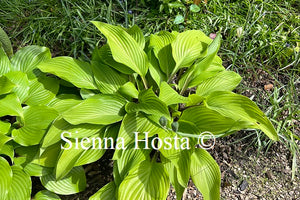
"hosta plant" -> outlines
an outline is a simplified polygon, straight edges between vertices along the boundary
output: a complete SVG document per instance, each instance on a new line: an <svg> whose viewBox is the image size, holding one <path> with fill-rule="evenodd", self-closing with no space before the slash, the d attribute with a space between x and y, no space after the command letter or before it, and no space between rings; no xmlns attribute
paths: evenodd
<svg viewBox="0 0 300 200"><path fill-rule="evenodd" d="M199 30L191 30L180 33L163 31L145 38L137 25L128 29L99 22L92 22L107 39L107 44L95 49L90 62L85 62L69 57L52 57L47 53L47 59L36 56L33 62L26 60L27 54L23 54L23 59L15 70L7 70L0 73L9 86L1 87L4 95L0 101L0 106L11 110L2 113L2 132L4 144L9 145L18 157L10 156L12 161L6 157L2 158L0 167L6 170L3 174L11 174L15 166L26 175L29 184L29 176L38 176L46 190L37 193L35 198L59 198L53 194L67 195L85 190L85 174L82 166L99 160L107 149L114 149L113 180L98 191L89 199L127 199L167 199L170 183L176 190L177 198L181 199L190 177L205 199L220 200L220 171L216 162L205 149L199 148L199 136L204 132L213 134L217 138L231 134L242 129L260 129L273 140L278 140L277 133L263 112L249 98L231 92L241 82L241 77L234 72L225 70L217 53L220 45L220 35L212 40ZM5 74L20 71L26 75L28 94L24 90L25 86ZM0 195L8 195L11 188L0 179ZM8 69L14 68L13 56L10 62L3 52L5 63L12 63ZM14 182L14 175L7 176L7 181ZM33 85L35 79L40 87ZM4 101L8 97L15 100ZM27 198L31 190L26 190Z"/></svg>

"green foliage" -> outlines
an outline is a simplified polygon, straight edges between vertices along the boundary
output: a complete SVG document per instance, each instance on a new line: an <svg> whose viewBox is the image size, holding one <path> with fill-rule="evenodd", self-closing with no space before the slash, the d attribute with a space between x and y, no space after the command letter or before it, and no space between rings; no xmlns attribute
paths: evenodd
<svg viewBox="0 0 300 200"><path fill-rule="evenodd" d="M22 199L30 198L31 188L30 176L39 176L42 184L49 192L42 191L35 196L36 199L50 198L57 199L54 193L64 195L72 194L85 190L86 182L83 166L96 161L102 157L107 148L114 148L114 181L102 188L89 199L166 199L170 183L175 187L178 197L181 197L190 177L206 199L220 199L220 171L217 164L206 150L197 148L195 139L204 131L209 131L216 137L222 137L242 129L251 128L262 130L267 136L276 141L278 137L272 124L254 102L247 98L232 92L242 79L234 72L225 70L217 53L220 45L220 35L214 41L198 30L191 30L183 32L161 32L145 38L137 25L128 29L94 21L93 23L107 39L107 44L94 50L91 62L85 62L69 57L60 57L52 58L49 49L31 45L22 49L9 59L4 51L0 51L1 60L0 93L0 118L0 150L11 147L13 153L6 151L12 162L0 157L0 173L5 172L0 182L0 199L14 199L9 195L22 195ZM105 142L100 142L97 138L110 138ZM170 137L175 139L165 143ZM18 187L19 183L27 187Z"/></svg>

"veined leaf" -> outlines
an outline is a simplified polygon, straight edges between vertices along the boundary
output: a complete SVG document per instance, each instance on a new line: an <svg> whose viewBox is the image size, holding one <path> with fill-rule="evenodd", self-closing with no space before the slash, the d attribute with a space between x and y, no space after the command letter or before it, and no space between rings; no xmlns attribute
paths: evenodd
<svg viewBox="0 0 300 200"><path fill-rule="evenodd" d="M135 25L131 27L126 30L126 31L131 37L135 39L135 40L138 44L141 49L144 49L145 45L145 39L143 33L140 28L136 25Z"/></svg>
<svg viewBox="0 0 300 200"><path fill-rule="evenodd" d="M8 56L11 56L13 53L13 51L10 39L9 38L5 31L0 27L0 48L4 48L3 49Z"/></svg>
<svg viewBox="0 0 300 200"><path fill-rule="evenodd" d="M175 35L171 33L164 31L162 31L158 33L158 34L150 36L150 41L149 45L150 49L152 46L155 55L159 61L160 67L163 72L169 76L173 70L175 66L175 62L173 57L172 55L172 51L171 42L175 39Z"/></svg>
<svg viewBox="0 0 300 200"><path fill-rule="evenodd" d="M11 69L11 63L9 59L1 46L0 47L0 76L5 74L9 72Z"/></svg>
<svg viewBox="0 0 300 200"><path fill-rule="evenodd" d="M15 84L15 86L12 90L18 97L21 103L23 103L26 98L28 97L29 91L29 81L26 74L24 72L18 71L13 71L11 72L10 72L5 75L11 82Z"/></svg>
<svg viewBox="0 0 300 200"><path fill-rule="evenodd" d="M128 175L122 182L119 188L118 195L118 199L120 200L137 199L150 200L154 199L159 200L165 200L167 197L170 185L169 178L167 173L165 169L161 163L151 162L149 160L145 160L138 165L130 171ZM129 191L128 186L131 186Z"/></svg>
<svg viewBox="0 0 300 200"><path fill-rule="evenodd" d="M127 66L143 77L145 77L148 70L148 63L146 54L133 37L131 36L124 30L120 27L115 26L100 22L95 21L91 22L105 35L108 41L114 60Z"/></svg>
<svg viewBox="0 0 300 200"><path fill-rule="evenodd" d="M44 191L40 191L34 196L33 200L61 200L61 198L54 193L47 190L42 190Z"/></svg>
<svg viewBox="0 0 300 200"><path fill-rule="evenodd" d="M49 49L45 47L42 47L33 45L31 46L27 46L21 49L11 58L12 70L13 71L21 71L28 74L28 76L30 79L35 77L33 70L36 68L39 63L43 61L51 58L51 54Z"/></svg>
<svg viewBox="0 0 300 200"><path fill-rule="evenodd" d="M87 99L95 95L96 94L100 93L98 92L96 93L92 90L90 90L82 88L80 90L80 95L82 98L83 99Z"/></svg>
<svg viewBox="0 0 300 200"><path fill-rule="evenodd" d="M21 104L18 97L13 93L6 95L1 95L0 98L0 117L7 115L14 116L23 116L23 112L22 109Z"/></svg>
<svg viewBox="0 0 300 200"><path fill-rule="evenodd" d="M34 163L30 163L26 164L24 168L23 168L26 173L31 176L35 176L38 177L49 174L53 172L53 168L47 167L42 166Z"/></svg>
<svg viewBox="0 0 300 200"><path fill-rule="evenodd" d="M219 200L220 198L220 189L221 179L220 170L218 165L214 159L212 158L210 154L203 149L199 148L197 148L193 154L192 153L190 170L192 179L197 188L199 189L203 196L205 200Z"/></svg>
<svg viewBox="0 0 300 200"><path fill-rule="evenodd" d="M7 134L11 126L11 124L9 122L3 121L0 120L0 135L3 134Z"/></svg>
<svg viewBox="0 0 300 200"><path fill-rule="evenodd" d="M91 200L117 200L116 197L116 193L117 189L115 183L113 182L111 182L109 183L104 186L92 196L88 199Z"/></svg>
<svg viewBox="0 0 300 200"><path fill-rule="evenodd" d="M201 105L202 106L196 106L188 108L187 109L183 111L182 115L178 122L179 122L180 126L182 123L186 123L190 124L190 128L193 129L193 124L197 129L198 133L208 131L216 135L221 134L227 133L233 131L240 130L249 127L250 124L242 121L236 121L232 118L226 117L214 110ZM188 133L190 133L187 129Z"/></svg>
<svg viewBox="0 0 300 200"><path fill-rule="evenodd" d="M176 168L173 163L162 156L161 155L162 163L163 163L165 168L169 175L170 181L172 185L175 189L177 199L181 199L183 195L185 189L178 181L178 173Z"/></svg>
<svg viewBox="0 0 300 200"><path fill-rule="evenodd" d="M13 172L12 174L12 170L9 164L5 159L0 156L0 175L1 179L0 180L0 198L2 199L6 199L10 188L11 187Z"/></svg>
<svg viewBox="0 0 300 200"><path fill-rule="evenodd" d="M25 102L26 102L26 104L31 106L34 105L44 105L48 103L54 98L57 93L59 89L59 83L56 79L44 76L39 76L38 78L34 79L31 80L30 83L29 95Z"/></svg>
<svg viewBox="0 0 300 200"><path fill-rule="evenodd" d="M139 93L135 86L132 82L128 82L126 83L119 88L118 92L125 97L134 98L138 98L138 95Z"/></svg>
<svg viewBox="0 0 300 200"><path fill-rule="evenodd" d="M7 144L4 144L0 150L0 154L5 155L9 157L11 162L13 163L14 161L14 148L12 144L11 144L5 143Z"/></svg>
<svg viewBox="0 0 300 200"><path fill-rule="evenodd" d="M128 113L136 112L141 111L147 114L149 114L158 115L159 117L164 116L169 119L170 119L170 115L167 107L165 103L160 100L155 94L152 89L148 89L139 93L138 103L136 103L130 102L126 104L125 108Z"/></svg>
<svg viewBox="0 0 300 200"><path fill-rule="evenodd" d="M95 49L93 56L93 61L102 62L119 71L123 73L124 74L133 74L134 72L133 70L125 65L114 60L112 53L108 44L104 44L100 49Z"/></svg>
<svg viewBox="0 0 300 200"><path fill-rule="evenodd" d="M7 143L8 141L12 140L12 138L2 134L0 134L0 151L2 149L3 145Z"/></svg>
<svg viewBox="0 0 300 200"><path fill-rule="evenodd" d="M158 60L155 56L153 51L151 50L149 50L147 56L148 54L149 64L149 72L154 81L156 82L157 86L160 86L160 83L163 81L167 81L167 77L166 76L162 71L159 65L159 61Z"/></svg>
<svg viewBox="0 0 300 200"><path fill-rule="evenodd" d="M135 144L131 144L125 149L124 150L116 151L116 154L118 154L118 156L114 156L114 157L118 157L118 159L114 161L117 163L118 167L119 174L121 179L123 180L127 175L130 170L137 165L148 158L150 151L142 148L140 149L135 149Z"/></svg>
<svg viewBox="0 0 300 200"><path fill-rule="evenodd" d="M176 63L176 65L171 74L175 74L180 68L188 67L192 65L193 62L197 59L206 55L206 52L208 44L210 44L212 40L208 37L201 31L195 30L190 30L178 34L174 41L171 43L172 49L172 54L174 59Z"/></svg>
<svg viewBox="0 0 300 200"><path fill-rule="evenodd" d="M10 81L6 76L0 76L0 95L6 94L11 92L12 90L15 86L15 84Z"/></svg>
<svg viewBox="0 0 300 200"><path fill-rule="evenodd" d="M40 149L40 152L36 151L35 153L39 152L38 153L37 155L36 153L34 158L31 162L31 163L40 165L46 167L52 168L56 166L59 155L61 151L61 149L62 143L56 143L46 148Z"/></svg>
<svg viewBox="0 0 300 200"><path fill-rule="evenodd" d="M216 38L213 41L208 47L207 50L207 54L203 59L198 62L196 62L194 66L189 68L183 75L180 79L178 85L179 88L182 89L188 88L196 86L195 84L191 84L195 82L194 79L200 79L197 77L202 76L204 76L203 72L209 71L213 71L212 70L210 66L214 60L219 49L221 42L221 36L219 33ZM221 70L225 70L224 69L221 64Z"/></svg>
<svg viewBox="0 0 300 200"><path fill-rule="evenodd" d="M46 189L57 194L66 195L74 194L82 191L85 190L86 186L86 179L83 167L74 167L66 177L60 180L56 181L55 179L55 175L51 174L43 176L40 178L41 182Z"/></svg>
<svg viewBox="0 0 300 200"><path fill-rule="evenodd" d="M188 183L190 176L190 172L185 169L189 169L190 165L190 162L191 152L193 152L189 149L195 145L191 144L190 145L190 140L183 139L181 136L172 131L168 131L170 132L162 132L158 133L159 138L163 141L162 146L160 149L161 154L166 158L172 162L177 169L177 180L181 186L186 187ZM172 138L170 141L170 139L166 140L164 139L166 138ZM177 137L177 139L173 139L176 137Z"/></svg>
<svg viewBox="0 0 300 200"><path fill-rule="evenodd" d="M12 130L12 135L15 141L20 144L26 146L35 145L39 143L44 135L47 129L50 124L58 115L58 113L52 108L50 108L46 106L28 106L23 108L24 112L24 123L20 122L21 124L21 128Z"/></svg>
<svg viewBox="0 0 300 200"><path fill-rule="evenodd" d="M232 71L223 71L208 79L204 81L197 87L196 94L200 95L201 96L206 96L215 91L231 91L235 88L237 87L237 86L240 82L242 78L236 73Z"/></svg>
<svg viewBox="0 0 300 200"><path fill-rule="evenodd" d="M53 99L51 101L48 105L48 106L53 108L58 111L57 112L61 114L62 113L66 111L76 105L77 105L82 102L82 99L78 96L71 94L62 94L57 96Z"/></svg>
<svg viewBox="0 0 300 200"><path fill-rule="evenodd" d="M195 67L200 70L196 70L192 80L190 81L189 86L189 87L193 87L198 85L202 83L205 80L214 76L218 73L224 71L225 71L225 69L222 65L222 61L220 57L216 56L215 57L211 63L208 67L204 65L200 64L202 63L197 63L196 62ZM202 67L205 66L206 69L202 71Z"/></svg>
<svg viewBox="0 0 300 200"><path fill-rule="evenodd" d="M70 135L66 134L66 137L71 138L79 138L88 137L98 132L104 127L103 125L89 124L85 124L73 125L69 123L60 117L56 119L55 120L51 125L43 140L42 147L45 148L51 145L56 143L61 140L61 134L65 133L70 133Z"/></svg>
<svg viewBox="0 0 300 200"><path fill-rule="evenodd" d="M262 111L258 107L255 103L248 98L244 96L228 92L222 91L224 92L214 92L209 95L205 101L205 105L209 108L216 111L226 117L231 118L236 121L243 121L248 122L251 126L251 128L255 127L256 128L262 130L267 136L273 140L277 141L279 139L276 131L271 123Z"/></svg>
<svg viewBox="0 0 300 200"><path fill-rule="evenodd" d="M72 169L79 158L84 151L84 149L79 147L77 148L75 148L76 144L75 142L72 142L72 148L70 149L62 149L58 159L57 162L55 169L55 179L58 180L59 180L66 176L71 170ZM64 148L68 148L69 144L67 142L64 146Z"/></svg>
<svg viewBox="0 0 300 200"><path fill-rule="evenodd" d="M22 168L18 166L12 166L11 168L13 173L11 185L9 191L7 198L7 200L17 200L15 199L30 200L31 198L31 189L32 185L30 176L24 172Z"/></svg>
<svg viewBox="0 0 300 200"><path fill-rule="evenodd" d="M40 70L46 73L50 73L55 75L67 81L68 81L77 87L81 88L90 89L97 89L97 87L96 87L93 79L91 67L89 63L81 61L75 59L70 57L66 57L62 56L63 57L59 57L53 58L39 64L38 67Z"/></svg>
<svg viewBox="0 0 300 200"><path fill-rule="evenodd" d="M145 138L146 133L147 133L148 137L152 137L153 135L157 134L161 131L165 131L162 128L155 124L146 117L145 115L136 113L129 113L131 114L126 114L122 122L119 133L118 137L120 138L124 138L124 146L126 147L129 143L134 143L135 139L135 133L138 133L138 138L139 140ZM118 153L116 153L118 151L117 148L113 158L114 159L118 159ZM142 141L141 144L143 143Z"/></svg>
<svg viewBox="0 0 300 200"><path fill-rule="evenodd" d="M105 94L111 94L116 92L121 86L127 82L127 80L116 71L108 66L104 64L96 62L92 62L92 67L96 84L97 84L100 91Z"/></svg>
<svg viewBox="0 0 300 200"><path fill-rule="evenodd" d="M125 99L117 95L104 95L96 95L90 98L83 101L62 114L62 116L65 120L74 125L85 123L104 125L111 124L120 121L123 117L121 110L125 103Z"/></svg>
<svg viewBox="0 0 300 200"><path fill-rule="evenodd" d="M159 98L168 106L174 104L183 103L187 103L189 101L188 98L184 97L180 95L172 88L171 88L169 84L165 82L162 82L160 88Z"/></svg>

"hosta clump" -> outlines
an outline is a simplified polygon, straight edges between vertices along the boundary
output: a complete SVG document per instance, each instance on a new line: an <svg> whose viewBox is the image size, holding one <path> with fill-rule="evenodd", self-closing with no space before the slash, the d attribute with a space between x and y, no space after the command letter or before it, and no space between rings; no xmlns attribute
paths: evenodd
<svg viewBox="0 0 300 200"><path fill-rule="evenodd" d="M218 165L206 150L196 147L198 143L197 137L203 132L210 132L216 137L226 136L240 129L251 128L261 129L272 139L277 140L278 136L271 123L253 102L245 97L231 92L239 83L241 78L238 74L224 69L221 59L216 55L220 45L220 35L213 41L200 31L192 30L180 33L163 31L145 38L137 25L127 29L99 22L92 22L107 39L107 44L94 51L91 62L85 62L69 57L59 57L53 58L47 53L47 59L37 59L27 67L28 62L25 58L17 69L28 77L21 83L16 83L6 75L10 71L1 71L2 78L12 86L3 87L5 98L0 101L9 111L2 113L3 135L11 141L4 144L11 145L19 157L14 159L13 167L5 158L1 159L1 168L8 170L5 174L10 174L6 181L13 180L14 165L27 176L39 176L41 182L47 190L36 193L36 198L57 194L66 195L85 190L85 176L82 166L99 160L108 148L115 148L113 172L114 180L106 185L89 199L166 199L171 183L174 187L179 200L182 196L190 177L206 199L220 199L220 171ZM0 181L0 195L8 195L9 189ZM7 116L16 116L16 122L12 119L6 123ZM5 58L3 63L8 63L8 59L3 52ZM41 88L34 85L34 79ZM50 93L41 95L38 91ZM27 198L31 190L26 190ZM29 85L24 84L28 78ZM23 93L25 89L32 92Z"/></svg>
<svg viewBox="0 0 300 200"><path fill-rule="evenodd" d="M248 98L231 92L240 82L241 78L238 74L224 69L221 59L216 55L220 45L220 35L214 41L198 30L191 30L180 33L163 31L145 38L137 26L127 29L99 22L92 22L107 39L107 44L95 50L90 63L79 61L69 57L61 57L53 58L42 63L37 67L43 72L55 75L77 87L80 91L73 94L71 99L69 94L51 103L52 107L56 108L59 114L50 127L41 145L45 155L55 152L59 159L53 156L50 167L54 167L54 179L59 180L65 177L74 167L93 162L103 155L105 148L82 150L68 147L76 145L78 138L83 138L84 147L94 147L91 141L97 137L101 138L108 136L114 139L114 181L106 185L89 199L166 199L170 184L174 186L179 200L182 196L190 177L206 199L220 199L220 171L218 165L206 150L196 147L198 135L206 131L220 137L233 133L238 130L248 128L262 129L272 140L277 140L278 136L271 123L259 108ZM60 150L61 143L60 136L64 131L68 131L65 147L69 149ZM189 144L185 141L184 136L190 136ZM183 146L187 148L174 148Z"/></svg>

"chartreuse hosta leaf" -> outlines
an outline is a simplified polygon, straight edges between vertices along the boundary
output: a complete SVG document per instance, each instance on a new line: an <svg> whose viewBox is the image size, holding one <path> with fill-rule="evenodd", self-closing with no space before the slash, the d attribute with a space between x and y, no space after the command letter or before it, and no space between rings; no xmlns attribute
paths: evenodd
<svg viewBox="0 0 300 200"><path fill-rule="evenodd" d="M11 56L13 53L13 51L10 39L9 38L5 31L0 27L0 48L4 48L3 49L8 56Z"/></svg>
<svg viewBox="0 0 300 200"><path fill-rule="evenodd" d="M230 92L221 91L219 92L214 92L209 95L206 99L204 103L208 108L216 111L222 115L231 118L236 121L243 121L248 123L251 128L256 128L262 130L267 136L273 140L277 141L279 139L276 131L271 123L262 111L258 107L255 103L248 98L244 96Z"/></svg>
<svg viewBox="0 0 300 200"><path fill-rule="evenodd" d="M172 51L171 42L175 39L175 35L171 33L164 31L162 31L158 33L158 34L150 36L150 40L149 47L152 48L155 55L159 62L161 70L168 76L170 75L173 70L175 66L175 62L172 55Z"/></svg>
<svg viewBox="0 0 300 200"><path fill-rule="evenodd" d="M9 80L15 84L15 86L12 90L18 97L21 103L23 103L26 98L28 97L29 93L29 89L30 89L29 85L29 81L27 76L28 75L23 72L19 71L13 71L6 74L5 75Z"/></svg>
<svg viewBox="0 0 300 200"><path fill-rule="evenodd" d="M47 133L46 134L44 139L42 143L42 147L45 148L51 145L56 143L61 140L61 134L65 132L66 133L71 133L71 135L66 135L70 138L79 138L88 137L98 132L104 127L103 125L91 124L86 124L73 125L69 123L63 119L59 117L51 124L51 125Z"/></svg>
<svg viewBox="0 0 300 200"><path fill-rule="evenodd" d="M141 46L133 37L120 27L111 25L96 21L91 22L104 34L107 39L110 48L113 56L114 60L127 66L144 78L148 70L148 62L146 54Z"/></svg>
<svg viewBox="0 0 300 200"><path fill-rule="evenodd" d="M175 189L177 199L181 199L183 195L185 188L185 187L181 185L178 181L178 171L173 163L167 159L166 159L162 156L161 155L162 162L169 175L170 182Z"/></svg>
<svg viewBox="0 0 300 200"><path fill-rule="evenodd" d="M86 179L83 167L79 166L81 167L76 167L71 170L67 176L62 179L57 181L54 174L50 174L43 176L40 178L41 182L46 189L57 194L66 195L68 195L76 193L83 191L86 187Z"/></svg>
<svg viewBox="0 0 300 200"><path fill-rule="evenodd" d="M221 42L221 35L217 35L217 36L209 46L207 49L207 55L201 60L197 62L196 63L193 67L191 67L184 73L182 77L179 81L178 85L180 89L184 89L195 86L196 85L191 85L192 81L202 73L202 72L207 71L214 59L215 58L220 46Z"/></svg>
<svg viewBox="0 0 300 200"><path fill-rule="evenodd" d="M85 160L86 164L81 161L80 165L88 164L97 160L100 159L105 152L104 146L104 142L100 144L99 145L99 140L94 140L92 139L97 137L104 138L99 135L100 134L95 134L97 135L92 136L85 140L86 143L77 148L75 148L76 146L76 142L72 141L71 147L70 144L71 141L67 142L64 146L65 149L62 150L59 157L57 161L57 164L55 170L56 179L58 180L64 177L74 166L78 165L77 163L82 155L85 154L85 156L89 157L89 159ZM94 146L92 145L95 145L95 149L90 149ZM88 156L91 155L90 157Z"/></svg>
<svg viewBox="0 0 300 200"><path fill-rule="evenodd" d="M195 61L197 59L206 55L207 47L211 42L212 40L208 37L201 31L197 30L190 30L178 34L174 41L171 43L172 49L172 54L174 59L176 63L176 65L171 74L173 75L181 68L188 67L192 65Z"/></svg>
<svg viewBox="0 0 300 200"><path fill-rule="evenodd" d="M160 83L163 81L167 81L167 77L166 74L163 73L159 65L159 62L155 56L153 51L148 51L148 55L149 65L149 71L151 76L157 85L158 86L160 86Z"/></svg>
<svg viewBox="0 0 300 200"><path fill-rule="evenodd" d="M61 151L61 146L64 144L60 143L56 143L44 149L40 149L40 152L36 151L35 154L36 152L35 156L31 162L31 163L40 165L41 166L52 168L56 166L57 162L57 160Z"/></svg>
<svg viewBox="0 0 300 200"><path fill-rule="evenodd" d="M170 119L170 115L167 107L165 103L160 100L155 94L152 89L148 89L140 92L138 98L138 103L135 103L131 102L127 103L125 108L128 113L131 113L141 111L147 114L157 115L161 117L161 116L165 116L166 118Z"/></svg>
<svg viewBox="0 0 300 200"><path fill-rule="evenodd" d="M240 130L246 128L250 126L250 124L242 121L237 121L231 118L223 116L223 115L212 109L206 107L202 105L198 106L196 106L188 108L184 110L181 117L178 121L180 125L184 123L185 123L187 128L184 132L192 133L194 133L190 131L195 128L200 132L208 131L216 135L237 130Z"/></svg>
<svg viewBox="0 0 300 200"><path fill-rule="evenodd" d="M52 173L53 173L53 168L49 167L45 167L37 164L31 163L27 163L26 165L24 164L25 167L23 168L25 172L31 176L34 176L38 177Z"/></svg>
<svg viewBox="0 0 300 200"><path fill-rule="evenodd" d="M28 105L44 105L48 103L54 98L58 91L59 87L59 83L57 79L52 78L42 75L37 78L30 80L30 84L29 95L25 102Z"/></svg>
<svg viewBox="0 0 300 200"><path fill-rule="evenodd" d="M21 128L12 130L12 135L15 141L20 144L26 146L34 145L39 144L51 122L58 116L58 113L52 108L45 106L28 106L23 108L24 116L24 122L18 120L18 123L20 123Z"/></svg>
<svg viewBox="0 0 300 200"><path fill-rule="evenodd" d="M21 167L17 166L12 166L11 168L13 173L11 185L7 196L7 200L17 200L15 199L30 200L31 198L31 189L32 185L30 176L26 173L25 173Z"/></svg>
<svg viewBox="0 0 300 200"><path fill-rule="evenodd" d="M170 185L169 177L162 163L152 162L148 160L145 160L132 169L122 182L119 187L118 194L118 199L121 200L135 199L152 200L154 199L159 200L165 200L167 197ZM127 187L130 186L130 189Z"/></svg>
<svg viewBox="0 0 300 200"><path fill-rule="evenodd" d="M145 40L142 30L136 25L135 25L131 27L126 30L126 31L131 37L135 39L135 40L138 44L141 49L144 49L145 45Z"/></svg>
<svg viewBox="0 0 300 200"><path fill-rule="evenodd" d="M39 192L34 196L33 200L60 200L61 198L57 195L54 193L47 190L44 190Z"/></svg>
<svg viewBox="0 0 300 200"><path fill-rule="evenodd" d="M15 161L14 160L14 153L15 155L14 150L14 148L12 144L7 143L5 144L4 144L0 150L0 154L5 155L9 157L11 162Z"/></svg>
<svg viewBox="0 0 300 200"><path fill-rule="evenodd" d="M0 76L5 74L11 70L11 63L9 59L1 46L0 47Z"/></svg>
<svg viewBox="0 0 300 200"><path fill-rule="evenodd" d="M132 82L128 82L126 83L119 88L118 92L123 96L127 98L136 98L137 100L139 93L135 86Z"/></svg>
<svg viewBox="0 0 300 200"><path fill-rule="evenodd" d="M0 134L0 151L2 149L3 145L7 143L8 141L12 140L12 138L2 134Z"/></svg>
<svg viewBox="0 0 300 200"><path fill-rule="evenodd" d="M166 82L162 82L160 88L159 98L167 105L169 106L169 105L181 103L186 103L188 102L188 98L180 95L167 83Z"/></svg>
<svg viewBox="0 0 300 200"><path fill-rule="evenodd" d="M0 95L6 94L11 92L12 90L15 86L15 84L10 81L6 76L0 76Z"/></svg>
<svg viewBox="0 0 300 200"><path fill-rule="evenodd" d="M92 68L96 84L97 84L100 91L105 94L110 94L114 93L123 85L128 81L125 77L120 75L117 71L104 64L97 62L92 62Z"/></svg>
<svg viewBox="0 0 300 200"><path fill-rule="evenodd" d="M80 61L70 57L66 57L62 56L64 57L58 57L50 59L41 63L37 66L40 70L46 73L50 73L55 75L71 83L77 87L81 88L90 89L97 89L96 85L95 85L94 81L90 64L86 62Z"/></svg>
<svg viewBox="0 0 300 200"><path fill-rule="evenodd" d="M190 143L191 142L184 139L182 141L182 137L174 132L172 131L168 131L170 132L162 132L158 133L159 138L163 141L165 141L165 138L174 138L175 136L179 139L168 140L167 142L163 142L160 151L163 156L172 162L172 163L177 169L177 179L180 185L184 187L186 187L188 183L188 181L190 177L190 172L187 170L190 166L190 162L191 152L190 147L191 149L194 145Z"/></svg>
<svg viewBox="0 0 300 200"><path fill-rule="evenodd" d="M34 70L40 62L51 58L51 54L49 49L45 47L43 47L32 45L33 46L28 46L21 49L11 58L12 71L20 71L26 73L30 79L35 78L35 74Z"/></svg>
<svg viewBox="0 0 300 200"><path fill-rule="evenodd" d="M189 83L189 88L194 87L198 85L209 78L213 77L214 76L218 73L224 71L225 69L222 65L222 60L217 56L216 55L209 67L207 68L203 71L200 70L199 74L197 76L193 76L193 78ZM196 65L194 65L197 70L197 68L201 69L202 66L201 63L195 64ZM181 87L180 84L179 82L179 87ZM182 75L185 76L185 75L186 74ZM198 65L198 64L199 64L199 68ZM191 68L188 70L189 71ZM182 85L184 85L183 83Z"/></svg>
<svg viewBox="0 0 300 200"><path fill-rule="evenodd" d="M23 116L23 112L19 98L15 95L17 94L12 93L11 94L3 95L0 96L0 117L7 115L14 116L18 116L22 117Z"/></svg>
<svg viewBox="0 0 300 200"><path fill-rule="evenodd" d="M11 126L11 124L9 122L3 121L0 120L0 135L3 134L7 134Z"/></svg>
<svg viewBox="0 0 300 200"><path fill-rule="evenodd" d="M194 150L196 151L192 154L191 159L191 164L190 169L191 177L194 183L198 189L199 189L203 196L205 200L216 200L220 199L220 188L221 178L219 166L209 153L203 149L199 148Z"/></svg>
<svg viewBox="0 0 300 200"><path fill-rule="evenodd" d="M88 199L91 200L117 200L116 198L116 194L117 188L114 182L111 182L109 183L104 186L92 196Z"/></svg>
<svg viewBox="0 0 300 200"><path fill-rule="evenodd" d="M71 108L62 114L62 116L65 120L74 125L85 123L104 125L111 124L119 121L123 118L122 107L125 105L126 101L123 97L116 95L110 95L100 94L92 97L88 99L84 100L79 104Z"/></svg>
<svg viewBox="0 0 300 200"><path fill-rule="evenodd" d="M214 76L204 81L199 85L198 85L196 93L197 94L201 96L206 96L215 91L232 91L240 82L242 78L236 73L232 71L224 71L220 72Z"/></svg>
<svg viewBox="0 0 300 200"><path fill-rule="evenodd" d="M100 49L96 49L94 50L92 59L93 61L102 62L119 71L123 73L124 74L133 74L134 72L132 69L123 64L118 62L113 58L112 53L108 44L104 44Z"/></svg>
<svg viewBox="0 0 300 200"><path fill-rule="evenodd" d="M0 190L0 198L5 200L8 194L9 190L11 186L12 179L13 173L11 168L9 164L5 159L0 156Z"/></svg>
<svg viewBox="0 0 300 200"><path fill-rule="evenodd" d="M148 137L151 137L156 134L164 130L156 124L149 120L144 114L140 113L128 113L130 114L126 114L123 120L120 128L118 137L124 139L124 145L125 147L129 144L134 142L135 137L138 136L138 140L145 138L146 133ZM116 149L114 157L114 159L118 159L119 157L118 150ZM145 142L141 142L141 145L145 144ZM137 136L135 133L138 133Z"/></svg>
<svg viewBox="0 0 300 200"><path fill-rule="evenodd" d="M130 170L141 162L145 160L149 156L150 152L150 150L145 149L141 148L139 149L135 149L135 144L130 144L132 145L128 145L126 149L118 151L115 153L119 155L114 157L118 157L119 158L115 160L114 164L115 164L119 165L117 167L121 180L123 180L127 175Z"/></svg>

